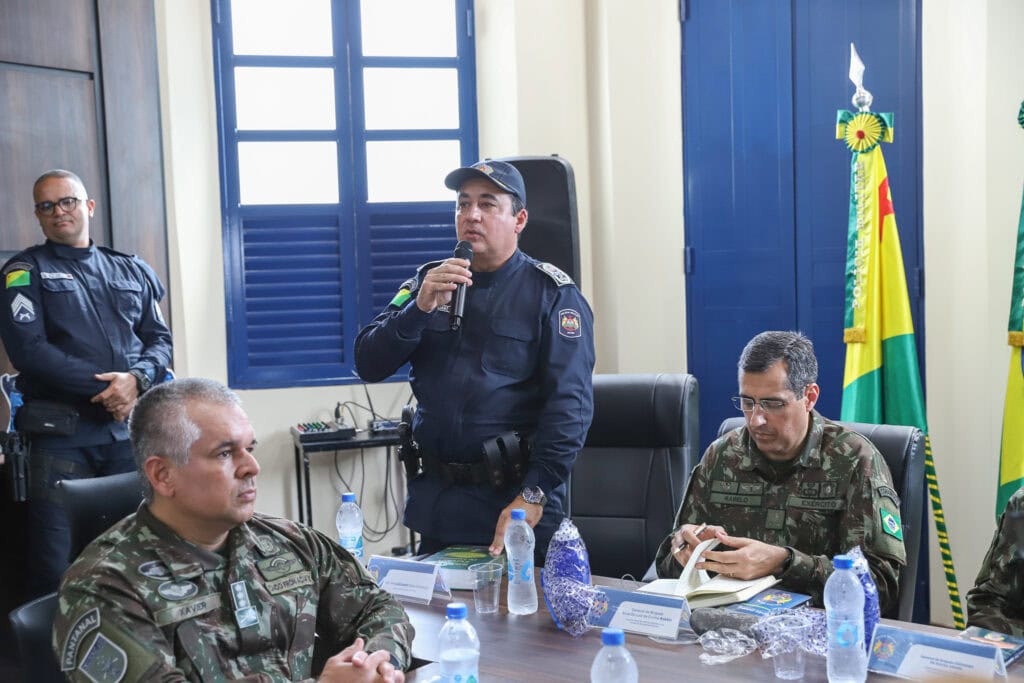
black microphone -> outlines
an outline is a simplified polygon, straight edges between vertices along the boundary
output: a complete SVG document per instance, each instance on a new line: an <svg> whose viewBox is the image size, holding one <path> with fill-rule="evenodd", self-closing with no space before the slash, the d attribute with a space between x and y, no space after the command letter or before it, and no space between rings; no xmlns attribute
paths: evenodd
<svg viewBox="0 0 1024 683"><path fill-rule="evenodd" d="M453 295L450 305L449 322L451 331L456 331L461 328L465 304L466 286L464 283L459 283ZM472 261L473 255L473 250L472 245L467 241L463 240L458 242L454 250L453 257Z"/></svg>

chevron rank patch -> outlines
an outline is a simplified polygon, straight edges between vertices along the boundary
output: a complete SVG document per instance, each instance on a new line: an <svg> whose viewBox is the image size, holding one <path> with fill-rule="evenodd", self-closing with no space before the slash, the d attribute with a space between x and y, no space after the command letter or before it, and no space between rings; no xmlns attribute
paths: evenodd
<svg viewBox="0 0 1024 683"><path fill-rule="evenodd" d="M902 529L899 517L895 514L883 508L879 510L881 522L882 530L886 533L892 536L898 540L903 540L903 536Z"/></svg>
<svg viewBox="0 0 1024 683"><path fill-rule="evenodd" d="M12 319L16 322L21 323L28 323L33 322L36 318L36 313L34 309L34 303L29 299L19 292L10 303Z"/></svg>
<svg viewBox="0 0 1024 683"><path fill-rule="evenodd" d="M7 272L5 278L6 288L22 287L30 285L30 272L27 270L19 269L17 270L12 270Z"/></svg>

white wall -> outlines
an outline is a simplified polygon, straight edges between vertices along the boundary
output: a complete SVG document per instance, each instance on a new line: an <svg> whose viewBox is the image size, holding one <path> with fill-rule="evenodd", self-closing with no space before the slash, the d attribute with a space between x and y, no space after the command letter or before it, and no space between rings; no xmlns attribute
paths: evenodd
<svg viewBox="0 0 1024 683"><path fill-rule="evenodd" d="M676 0L648 0L642 12L625 0L476 0L476 29L481 156L559 153L575 166L580 212L584 291L595 310L599 372L677 371L686 369L684 316L680 32ZM933 446L962 593L970 587L992 533L999 426L1008 354L1005 332L1024 159L1024 136L1014 119L1024 93L1024 41L1019 40L1024 4L1013 0L923 0L924 205L928 404ZM177 368L180 373L226 379L222 257L209 6L207 0L157 0L161 82ZM289 424L325 417L337 401L362 399L362 389L324 387L312 389L247 391L242 394L257 429L262 467L260 509L296 517ZM328 456L314 456L315 526L329 532L340 484ZM366 507L371 523L382 508L383 453L369 451ZM396 415L409 390L405 384L371 386L377 410ZM951 624L937 550L931 561L933 618ZM383 551L405 539L394 534L370 550ZM338 466L347 478L356 459L342 455Z"/></svg>
<svg viewBox="0 0 1024 683"><path fill-rule="evenodd" d="M1024 134L1015 121L1024 93L1024 41L1020 41L1020 27L1024 25L1024 4L1011 0L962 3L955 0L924 0L922 10L925 269L926 275L926 373L928 413L935 462L961 595L972 586L995 526L994 506L999 456L1001 420L1009 354L1006 333L1024 164ZM952 620L933 532L931 593L934 619L947 624Z"/></svg>

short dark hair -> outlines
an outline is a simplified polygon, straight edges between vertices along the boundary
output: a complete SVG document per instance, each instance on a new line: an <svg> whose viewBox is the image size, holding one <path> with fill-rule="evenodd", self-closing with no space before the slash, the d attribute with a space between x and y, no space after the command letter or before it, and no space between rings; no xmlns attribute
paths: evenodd
<svg viewBox="0 0 1024 683"><path fill-rule="evenodd" d="M785 361L789 389L799 396L805 387L816 382L818 369L816 358L811 340L798 331L766 331L757 335L747 343L742 352L738 364L738 374L748 373L763 373L779 361Z"/></svg>
<svg viewBox="0 0 1024 683"><path fill-rule="evenodd" d="M237 394L218 382L203 378L184 378L156 385L140 397L133 410L129 422L131 442L146 501L152 502L153 489L144 472L144 464L149 457L157 455L166 457L179 466L187 463L191 447L200 437L199 429L188 415L188 404L192 402L241 406L241 401Z"/></svg>
<svg viewBox="0 0 1024 683"><path fill-rule="evenodd" d="M514 217L516 215L525 208L525 206L522 201L515 194L510 194L511 202L511 212Z"/></svg>

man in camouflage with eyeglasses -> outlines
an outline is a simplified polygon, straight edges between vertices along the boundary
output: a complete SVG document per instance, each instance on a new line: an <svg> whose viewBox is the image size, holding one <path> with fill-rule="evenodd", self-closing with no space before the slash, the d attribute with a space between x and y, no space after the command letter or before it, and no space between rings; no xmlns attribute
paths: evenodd
<svg viewBox="0 0 1024 683"><path fill-rule="evenodd" d="M896 610L899 571L906 562L899 512L899 499L885 461L869 440L823 417L813 409L819 394L816 359L811 341L797 332L770 331L757 335L745 347L738 362L739 395L733 402L745 415L746 424L713 442L691 475L674 532L664 540L655 556L659 577L678 577L698 543L716 537L721 543L717 549L705 551L697 567L740 579L753 579L771 575L779 577L783 588L812 595L813 602L821 607L825 582L832 571L831 558L856 546L862 547L878 590L882 614Z"/></svg>
<svg viewBox="0 0 1024 683"><path fill-rule="evenodd" d="M70 541L66 515L55 486L58 480L86 478L131 471L134 467L126 420L140 393L163 378L172 356L172 339L158 306L165 292L154 271L139 258L95 244L90 237L90 220L96 207L79 176L67 170L51 170L38 177L33 188L35 212L46 241L22 251L4 264L0 335L13 365L19 371L17 385L25 400L16 417L16 427L31 438L29 465L29 596L40 595L55 590L68 561ZM31 412L48 416L30 421Z"/></svg>
<svg viewBox="0 0 1024 683"><path fill-rule="evenodd" d="M1024 486L1009 499L988 552L982 563L975 585L966 595L968 624L1020 637L1024 635Z"/></svg>

